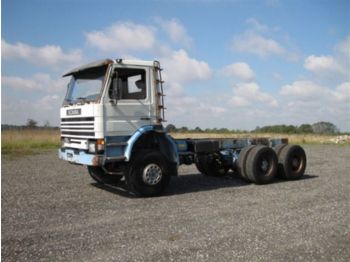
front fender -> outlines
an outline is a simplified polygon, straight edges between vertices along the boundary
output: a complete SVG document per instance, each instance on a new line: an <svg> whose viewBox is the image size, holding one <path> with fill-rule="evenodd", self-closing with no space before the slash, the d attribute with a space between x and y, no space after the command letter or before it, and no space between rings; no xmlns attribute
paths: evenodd
<svg viewBox="0 0 350 262"><path fill-rule="evenodd" d="M169 161L175 163L179 166L179 157L176 144L175 143L171 137L166 133L165 129L161 126L147 125L149 126L144 126L140 128L131 136L127 142L124 153L125 161L130 161L133 150L135 145L143 135L153 132L152 133L159 137L159 141L160 146L159 150L167 157Z"/></svg>

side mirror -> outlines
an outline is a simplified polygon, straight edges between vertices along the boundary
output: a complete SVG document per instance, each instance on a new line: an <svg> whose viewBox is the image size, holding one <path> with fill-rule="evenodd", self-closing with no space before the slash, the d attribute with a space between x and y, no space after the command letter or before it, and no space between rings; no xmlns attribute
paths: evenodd
<svg viewBox="0 0 350 262"><path fill-rule="evenodd" d="M110 99L110 103L114 106L118 105L117 104L117 99Z"/></svg>
<svg viewBox="0 0 350 262"><path fill-rule="evenodd" d="M117 76L117 72L113 72L112 79L112 83L110 89L109 98L110 96L110 103L112 103L112 105L117 105L117 101L119 97L119 82Z"/></svg>

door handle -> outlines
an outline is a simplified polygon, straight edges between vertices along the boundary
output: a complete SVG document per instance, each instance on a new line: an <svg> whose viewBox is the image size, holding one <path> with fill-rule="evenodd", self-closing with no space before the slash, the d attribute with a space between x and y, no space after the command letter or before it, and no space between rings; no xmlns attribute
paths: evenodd
<svg viewBox="0 0 350 262"><path fill-rule="evenodd" d="M140 120L151 120L151 118L149 117L141 117Z"/></svg>

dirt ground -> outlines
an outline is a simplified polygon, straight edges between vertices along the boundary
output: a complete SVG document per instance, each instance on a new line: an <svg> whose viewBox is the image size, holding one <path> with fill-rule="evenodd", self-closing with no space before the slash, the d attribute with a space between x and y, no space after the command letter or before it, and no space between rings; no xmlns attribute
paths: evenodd
<svg viewBox="0 0 350 262"><path fill-rule="evenodd" d="M245 183L233 174L223 178L214 178L200 175L194 166L181 167L179 176L172 179L169 187L162 197L144 199L132 197L125 192L123 182L116 186L98 186L92 181L84 167L72 165L58 159L55 151L14 159L2 158L1 177L2 185L1 252L3 261L188 261L350 261L350 146L309 145L304 147L308 158L308 165L305 177L297 181L285 181L279 180L272 184L261 186Z"/></svg>

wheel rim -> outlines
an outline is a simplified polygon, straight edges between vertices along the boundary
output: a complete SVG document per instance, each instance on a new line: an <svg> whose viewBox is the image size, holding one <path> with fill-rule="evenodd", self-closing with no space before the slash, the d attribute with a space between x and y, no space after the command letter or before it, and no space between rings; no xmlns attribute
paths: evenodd
<svg viewBox="0 0 350 262"><path fill-rule="evenodd" d="M160 167L156 164L152 164L154 163L148 165L144 168L142 178L144 183L151 186L155 185L159 183L162 177L162 171Z"/></svg>
<svg viewBox="0 0 350 262"><path fill-rule="evenodd" d="M292 171L296 172L297 171L301 168L301 166L302 160L300 156L296 155L294 155L291 159L291 167Z"/></svg>
<svg viewBox="0 0 350 262"><path fill-rule="evenodd" d="M260 170L264 173L262 174L266 174L269 169L269 165L270 167L268 159L264 158L262 158L260 162Z"/></svg>
<svg viewBox="0 0 350 262"><path fill-rule="evenodd" d="M271 167L271 158L268 156L261 156L258 161L257 163L258 171L262 176L269 176L270 171Z"/></svg>

